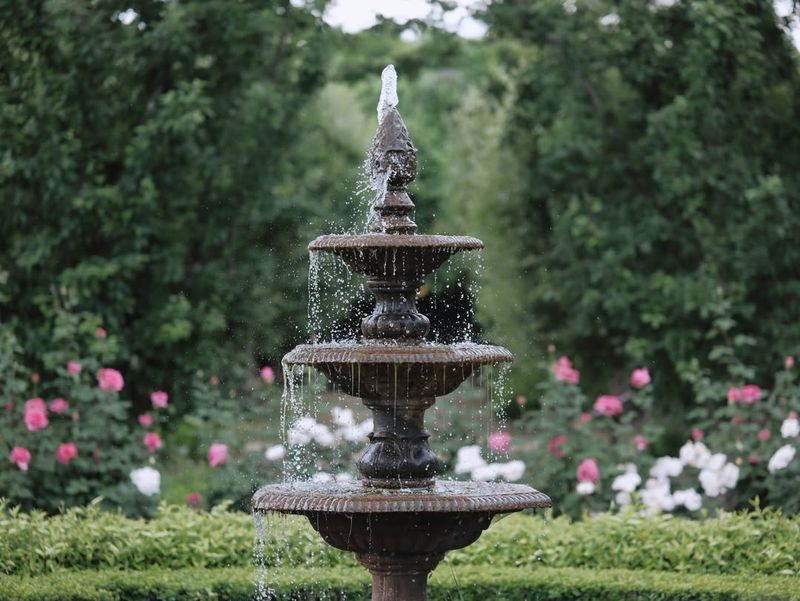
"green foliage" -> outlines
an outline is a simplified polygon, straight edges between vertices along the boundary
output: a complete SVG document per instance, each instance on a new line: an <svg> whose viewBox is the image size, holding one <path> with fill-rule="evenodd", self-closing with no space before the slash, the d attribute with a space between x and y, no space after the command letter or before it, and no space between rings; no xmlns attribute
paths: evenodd
<svg viewBox="0 0 800 601"><path fill-rule="evenodd" d="M429 580L429 600L434 601L475 601L486 599L501 601L529 601L533 599L547 599L555 601L647 599L653 601L785 601L800 599L796 579L783 577L684 576L677 580L672 573L617 570L592 571L579 569L540 568L532 570L493 566L480 572L472 568L438 569ZM68 598L78 601L198 601L251 601L256 593L257 574L250 568L206 569L199 568L172 571L152 570L145 572L61 572L31 579L7 577L0 592L0 600L29 601L47 601ZM316 570L285 568L274 576L272 599L306 601L326 599L366 599L369 595L369 576L365 570L356 568L320 569Z"/></svg>
<svg viewBox="0 0 800 601"><path fill-rule="evenodd" d="M132 5L138 15L128 26L119 21L120 4L109 0L87 3L53 0L5 2L0 19L0 42L6 50L0 58L0 129L3 133L0 177L0 311L18 339L29 365L42 370L46 354L56 348L50 328L52 289L64 290L116 337L124 370L136 403L143 404L149 391L166 388L182 406L196 368L224 376L258 358L277 357L294 337L304 309L306 229L321 205L296 173L295 141L304 139L312 121L303 113L322 80L326 37L318 17L283 0L230 2L139 0Z"/></svg>
<svg viewBox="0 0 800 601"><path fill-rule="evenodd" d="M617 515L603 514L575 523L564 517L544 519L525 515L513 515L497 521L474 545L449 553L441 571L449 565L579 568L598 570L620 569L679 572L683 574L800 575L800 518L787 518L771 511L759 510L745 514L725 514L703 521L682 520L669 516L640 516L632 512ZM0 517L0 574L32 576L65 570L147 570L156 565L163 569L241 567L251 566L256 532L251 516L217 507L210 512L195 511L184 507L164 505L152 520L136 520L100 510L96 505L68 510L64 514L48 518L40 512L26 513L4 507ZM280 518L273 516L264 520L265 549L263 564L267 566L302 565L311 567L356 566L354 555L335 550L324 543L304 518Z"/></svg>
<svg viewBox="0 0 800 601"><path fill-rule="evenodd" d="M800 250L794 242L800 235L800 121L798 56L768 1L681 1L668 8L639 0L576 2L572 13L561 0L507 0L489 5L492 41L506 50L500 55L508 75L500 96L494 87L467 99L454 117L450 129L464 134L451 143L446 220L487 240L483 318L492 336L512 348L520 360L516 374L531 390L539 374L535 368L547 343L554 342L581 365L590 385L599 389L630 365L646 361L656 375L658 391L673 398L680 388L675 365L695 359L704 362L712 350L708 337L718 301L727 300L741 333L755 340L743 359L765 376L765 368L795 348L800 338L797 267ZM617 13L619 24L601 24L602 16Z"/></svg>

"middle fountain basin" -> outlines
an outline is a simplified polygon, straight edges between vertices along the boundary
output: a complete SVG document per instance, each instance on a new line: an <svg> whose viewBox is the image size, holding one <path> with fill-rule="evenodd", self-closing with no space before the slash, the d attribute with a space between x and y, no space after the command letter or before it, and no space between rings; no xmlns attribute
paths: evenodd
<svg viewBox="0 0 800 601"><path fill-rule="evenodd" d="M483 365L513 362L513 356L507 349L498 346L467 343L448 345L424 342L417 344L397 344L389 342L339 343L300 345L285 355L283 362L285 366L304 365L312 366L324 373L343 392L352 396L392 402L401 399L441 397L452 392L478 368Z"/></svg>

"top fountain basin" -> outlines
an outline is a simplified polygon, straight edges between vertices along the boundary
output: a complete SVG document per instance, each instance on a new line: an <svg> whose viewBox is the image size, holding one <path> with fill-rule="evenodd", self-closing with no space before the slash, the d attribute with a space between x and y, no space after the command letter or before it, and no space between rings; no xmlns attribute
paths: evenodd
<svg viewBox="0 0 800 601"><path fill-rule="evenodd" d="M418 281L428 274L432 273L453 255L462 251L478 250L483 248L483 242L477 238L465 236L423 235L410 235L372 233L357 235L328 235L320 236L309 244L309 250L333 253L340 257L353 272L373 278L398 278Z"/></svg>

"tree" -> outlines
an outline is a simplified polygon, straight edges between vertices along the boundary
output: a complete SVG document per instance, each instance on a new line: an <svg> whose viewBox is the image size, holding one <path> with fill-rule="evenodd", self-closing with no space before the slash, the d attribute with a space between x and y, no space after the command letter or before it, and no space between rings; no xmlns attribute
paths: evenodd
<svg viewBox="0 0 800 601"><path fill-rule="evenodd" d="M323 80L327 36L319 18L285 0L185 1L136 0L121 14L118 2L13 1L0 11L0 37L5 51L0 58L0 128L4 135L0 148L0 315L12 327L32 369L50 369L43 356L54 344L47 317L60 297L69 297L76 311L93 314L120 341L122 362L134 397L142 400L153 388L181 392L197 368L225 375L256 357L275 360L298 333L295 328L305 310L305 244L307 223L320 211L291 164L297 139L303 139L304 109Z"/></svg>
<svg viewBox="0 0 800 601"><path fill-rule="evenodd" d="M451 170L469 180L479 177L489 159L497 166L481 182L458 186L450 197L465 215L460 227L483 237L503 252L487 252L487 286L500 286L488 296L483 316L495 340L509 341L521 364L516 371L528 385L537 378L532 364L550 342L572 358L597 389L639 364L651 366L662 395L675 392L682 366L695 357L704 362L717 344L706 336L715 322L726 321L729 333L750 344L746 362L761 366L762 375L800 341L800 277L800 211L800 76L797 53L770 3L758 0L671 2L643 2L639 0L581 2L507 0L491 4L487 12L493 43L505 45L505 68L510 76L508 100L495 102L489 93L462 108L453 124L474 136L460 145L474 150ZM482 118L490 135L482 139L478 126L469 127L472 118Z"/></svg>

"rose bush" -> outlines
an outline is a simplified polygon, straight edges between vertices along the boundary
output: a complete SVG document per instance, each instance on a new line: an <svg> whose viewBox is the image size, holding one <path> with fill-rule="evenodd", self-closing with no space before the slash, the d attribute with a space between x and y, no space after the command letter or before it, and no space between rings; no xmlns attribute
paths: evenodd
<svg viewBox="0 0 800 601"><path fill-rule="evenodd" d="M700 509L745 509L754 499L792 514L800 512L800 501L794 491L800 471L797 449L800 444L800 390L793 356L787 356L769 386L753 382L755 370L737 360L737 346L754 344L749 338L732 335L733 321L720 318L714 335L718 343L709 359L728 369L728 380L714 379L710 374L719 372L719 365L702 368L700 360L682 366L682 373L697 403L682 422L685 443L672 447L659 422L660 414L650 393L651 373L644 367L635 368L627 379L631 387L616 386L613 394L604 394L592 401L579 387L580 375L568 358L551 356L550 378L542 384L538 407L524 402L522 422L529 436L511 451L533 468L533 483L558 500L558 510L577 515L585 511L601 511L613 504L620 506L638 504L649 513L676 511L697 516ZM563 376L568 366L570 378Z"/></svg>
<svg viewBox="0 0 800 601"><path fill-rule="evenodd" d="M51 325L52 338L34 353L22 348L9 327L0 326L0 479L1 495L24 508L39 508L54 513L62 506L82 505L101 495L107 505L121 507L131 515L148 514L155 506L155 500L144 497L129 478L132 470L147 464L147 451L134 434L134 422L129 416L129 402L124 399L124 379L122 373L112 367L118 359L118 347L113 333L97 334L101 329L94 315L72 311L66 298L56 304ZM34 355L45 358L33 371L25 358Z"/></svg>

